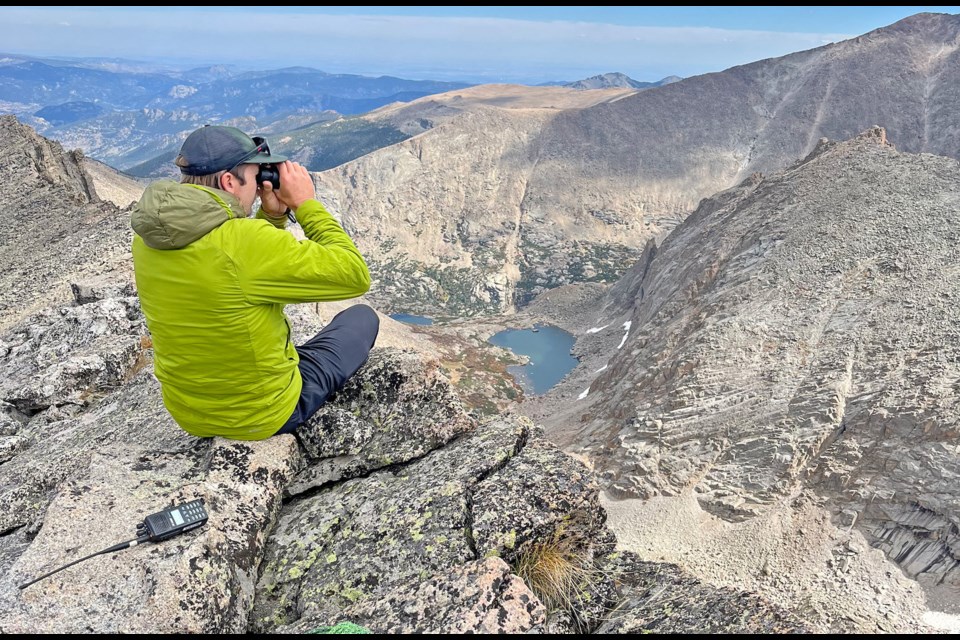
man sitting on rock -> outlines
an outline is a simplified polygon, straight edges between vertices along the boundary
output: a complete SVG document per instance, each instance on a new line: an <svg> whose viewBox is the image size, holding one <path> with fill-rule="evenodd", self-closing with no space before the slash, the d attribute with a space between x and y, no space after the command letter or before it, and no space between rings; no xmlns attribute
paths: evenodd
<svg viewBox="0 0 960 640"><path fill-rule="evenodd" d="M295 431L364 364L380 330L378 316L369 306L357 304L337 314L321 332L301 346L294 347L289 322L283 311L285 304L349 299L367 292L371 283L366 263L347 233L316 198L314 184L305 166L271 153L264 138L252 138L232 126L204 126L187 137L175 161L182 174L180 183L164 179L148 186L132 214L134 270L139 297L153 342L155 371L166 408L183 430L200 437L220 436L240 440L255 440ZM292 213L309 240L299 241L283 228ZM250 216L257 195L262 203L254 218ZM273 181L261 169L274 169Z"/></svg>

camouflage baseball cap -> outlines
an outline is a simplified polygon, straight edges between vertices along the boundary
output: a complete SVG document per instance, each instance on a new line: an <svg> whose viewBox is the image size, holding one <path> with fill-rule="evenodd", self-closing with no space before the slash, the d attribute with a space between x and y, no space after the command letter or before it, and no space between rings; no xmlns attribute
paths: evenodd
<svg viewBox="0 0 960 640"><path fill-rule="evenodd" d="M265 164L279 163L288 159L283 156L272 154L265 139L258 136L252 138L238 128L218 125L206 125L191 133L185 140L175 161L183 174L194 176L208 175L233 168L242 163Z"/></svg>

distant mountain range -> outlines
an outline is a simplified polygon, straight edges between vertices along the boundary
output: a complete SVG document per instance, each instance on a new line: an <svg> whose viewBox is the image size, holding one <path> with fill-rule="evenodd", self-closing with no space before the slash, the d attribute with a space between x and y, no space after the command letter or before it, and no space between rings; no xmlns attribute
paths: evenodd
<svg viewBox="0 0 960 640"><path fill-rule="evenodd" d="M221 64L185 69L124 60L100 58L67 60L0 53L0 114L11 114L40 133L121 170L143 177L155 177L171 170L166 165L190 131L205 123L232 124L250 132L284 134L312 126L316 151L299 154L311 170L325 170L410 136L393 128L349 118L389 104L410 102L421 97L474 86L468 83L421 80L328 73L313 68L295 67L264 71L247 71ZM617 72L560 85L581 89L621 87L646 88L671 82L673 77L652 83L638 82Z"/></svg>
<svg viewBox="0 0 960 640"><path fill-rule="evenodd" d="M223 120L245 115L272 120L292 113L315 112L333 109L342 114L362 113L391 102L401 101L471 85L467 83L409 80L387 76L373 77L344 74L332 74L306 67L292 67L268 71L234 72L223 66L204 67L182 72L128 71L125 66L115 70L92 68L81 63L56 62L0 53L0 101L38 107L89 102L109 111L149 109L166 111L187 110L212 120Z"/></svg>
<svg viewBox="0 0 960 640"><path fill-rule="evenodd" d="M637 81L622 73L615 72L596 75L577 81L555 81L540 83L535 86L556 86L580 89L627 88L642 89L664 85L683 79L678 76L669 76L654 82Z"/></svg>
<svg viewBox="0 0 960 640"><path fill-rule="evenodd" d="M165 70L116 61L62 61L0 53L0 113L12 114L45 135L119 169L128 169L175 150L190 131L204 123L236 124L254 132L302 126L366 112L394 102L406 102L431 94L468 87L468 83L402 79L388 76L373 77L329 73L301 66L268 71L237 71L221 65L184 70Z"/></svg>

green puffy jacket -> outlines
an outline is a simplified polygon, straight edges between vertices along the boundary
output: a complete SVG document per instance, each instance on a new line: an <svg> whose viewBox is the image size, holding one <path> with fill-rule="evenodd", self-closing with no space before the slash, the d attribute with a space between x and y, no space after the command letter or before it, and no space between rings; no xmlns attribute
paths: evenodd
<svg viewBox="0 0 960 640"><path fill-rule="evenodd" d="M164 180L150 184L132 213L131 223L135 233L132 250L138 294L154 346L154 365L166 408L184 430L199 437L218 436L241 440L264 439L274 434L291 415L299 399L302 383L289 323L283 312L284 304L347 299L364 294L370 287L368 267L353 242L322 204L315 200L305 201L295 214L309 240L299 241L283 228L287 219L267 220L261 210L254 219L245 216L238 200L226 191Z"/></svg>

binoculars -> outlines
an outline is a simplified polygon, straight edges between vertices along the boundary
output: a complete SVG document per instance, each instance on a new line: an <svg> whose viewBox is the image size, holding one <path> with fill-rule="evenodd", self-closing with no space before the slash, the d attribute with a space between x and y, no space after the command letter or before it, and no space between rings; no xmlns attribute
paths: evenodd
<svg viewBox="0 0 960 640"><path fill-rule="evenodd" d="M279 172L276 166L272 165L260 165L256 177L257 186L262 186L263 182L268 181L272 184L274 190L279 190L280 186L280 181Z"/></svg>

